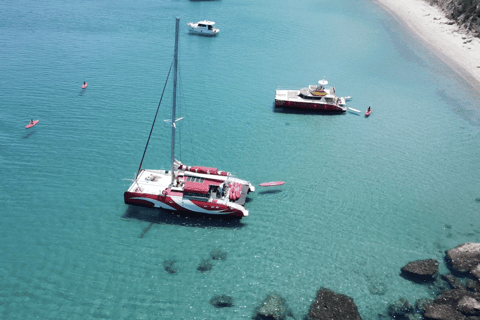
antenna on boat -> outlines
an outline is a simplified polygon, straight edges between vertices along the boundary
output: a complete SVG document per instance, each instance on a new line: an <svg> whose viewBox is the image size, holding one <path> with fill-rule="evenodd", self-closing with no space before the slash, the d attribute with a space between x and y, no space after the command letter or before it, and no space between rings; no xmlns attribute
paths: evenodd
<svg viewBox="0 0 480 320"><path fill-rule="evenodd" d="M172 179L171 181L173 187L174 183L175 177L174 171L175 155L174 156L175 142L175 133L176 125L175 127L176 115L176 100L177 78L178 56L178 48L179 28L179 24L180 18L176 16L175 39L174 64L174 74L173 95L172 118L171 123L172 121L172 134L171 157L171 174Z"/></svg>

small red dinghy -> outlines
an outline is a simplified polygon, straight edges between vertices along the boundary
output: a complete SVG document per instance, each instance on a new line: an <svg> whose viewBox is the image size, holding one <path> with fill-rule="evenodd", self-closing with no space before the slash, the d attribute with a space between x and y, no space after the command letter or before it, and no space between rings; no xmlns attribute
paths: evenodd
<svg viewBox="0 0 480 320"><path fill-rule="evenodd" d="M267 182L261 183L258 185L264 187L277 186L282 185L286 182L282 181L276 181L274 182Z"/></svg>
<svg viewBox="0 0 480 320"><path fill-rule="evenodd" d="M372 110L370 107L369 107L366 112L365 115L365 117L367 117L371 114Z"/></svg>
<svg viewBox="0 0 480 320"><path fill-rule="evenodd" d="M27 129L30 128L36 125L39 121L40 120L35 120L24 127Z"/></svg>
<svg viewBox="0 0 480 320"><path fill-rule="evenodd" d="M86 83L85 81L82 86L82 89L85 89L88 85L87 81Z"/></svg>

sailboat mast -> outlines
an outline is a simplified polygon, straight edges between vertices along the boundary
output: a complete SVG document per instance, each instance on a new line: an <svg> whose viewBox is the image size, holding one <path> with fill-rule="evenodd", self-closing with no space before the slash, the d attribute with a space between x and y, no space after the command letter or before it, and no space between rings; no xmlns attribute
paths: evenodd
<svg viewBox="0 0 480 320"><path fill-rule="evenodd" d="M176 18L175 39L174 64L174 76L173 95L172 118L172 131L171 154L171 167L172 187L174 184L175 177L174 170L175 156L174 152L175 148L175 133L176 125L175 121L176 115L176 101L177 77L178 55L178 46L179 28L179 24L180 18L178 17Z"/></svg>

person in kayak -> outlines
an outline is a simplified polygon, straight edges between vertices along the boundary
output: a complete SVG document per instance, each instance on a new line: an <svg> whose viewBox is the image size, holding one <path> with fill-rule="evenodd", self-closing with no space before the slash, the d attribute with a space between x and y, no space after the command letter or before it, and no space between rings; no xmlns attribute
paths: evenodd
<svg viewBox="0 0 480 320"><path fill-rule="evenodd" d="M32 118L29 123L29 124L33 124L34 122Z"/></svg>
<svg viewBox="0 0 480 320"><path fill-rule="evenodd" d="M367 112L370 112L371 111L371 107L369 106L367 110Z"/></svg>

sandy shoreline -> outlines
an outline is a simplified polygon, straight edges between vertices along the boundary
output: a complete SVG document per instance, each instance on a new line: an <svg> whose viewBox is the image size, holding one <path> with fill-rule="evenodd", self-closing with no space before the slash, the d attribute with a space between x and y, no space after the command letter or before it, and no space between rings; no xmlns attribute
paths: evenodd
<svg viewBox="0 0 480 320"><path fill-rule="evenodd" d="M455 24L446 24L451 22L439 8L432 6L423 0L374 0L388 12L395 16L399 21L403 23L421 39L426 43L429 48L446 63L455 70L477 90L480 91L480 39L467 34L463 31Z"/></svg>

